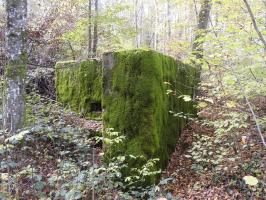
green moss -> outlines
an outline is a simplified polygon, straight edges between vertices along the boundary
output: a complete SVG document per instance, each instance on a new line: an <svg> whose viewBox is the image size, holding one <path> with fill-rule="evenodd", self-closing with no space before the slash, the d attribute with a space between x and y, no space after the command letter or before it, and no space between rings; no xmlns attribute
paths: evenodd
<svg viewBox="0 0 266 200"><path fill-rule="evenodd" d="M102 90L102 70L101 63L97 61L84 61L80 62L72 61L68 61L66 62L58 62L56 65L56 80L57 100L67 106L72 110L77 112L82 115L86 117L99 117L99 113L95 112L95 106L100 106L101 102Z"/></svg>
<svg viewBox="0 0 266 200"><path fill-rule="evenodd" d="M9 78L14 79L17 77L21 77L23 80L26 76L26 71L27 69L26 64L20 63L12 63L10 62L5 68L5 76Z"/></svg>
<svg viewBox="0 0 266 200"><path fill-rule="evenodd" d="M124 144L112 151L113 155L118 155L122 153L132 154L136 156L143 155L146 159L155 158L160 158L158 168L164 169L175 147L177 139L186 122L184 118L175 117L169 111L189 113L194 113L193 102L186 102L181 98L177 97L181 95L193 96L193 88L195 76L195 69L178 61L176 61L172 58L149 50L135 50L133 51L125 51L112 53L113 61L113 66L104 67L104 90L109 92L103 94L103 107L105 111L103 116L105 128L113 128L117 131L126 136L126 140ZM177 95L167 95L167 90L171 88L176 90ZM171 85L163 83L169 82Z"/></svg>

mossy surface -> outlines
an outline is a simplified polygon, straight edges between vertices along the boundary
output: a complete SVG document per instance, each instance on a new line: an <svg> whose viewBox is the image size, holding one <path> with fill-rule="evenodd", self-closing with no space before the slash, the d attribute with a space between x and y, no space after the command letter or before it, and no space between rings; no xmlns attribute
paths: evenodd
<svg viewBox="0 0 266 200"><path fill-rule="evenodd" d="M105 111L103 117L105 128L113 128L117 131L126 136L126 141L117 148L111 150L114 155L124 154L143 155L146 159L155 158L159 158L158 168L164 169L168 161L170 155L173 151L175 147L177 139L186 122L185 118L175 117L169 111L177 113L182 112L187 114L195 112L192 101L186 102L181 98L177 98L182 95L188 95L192 97L196 73L196 70L192 67L175 60L172 58L150 50L132 50L112 53L113 62L112 66L104 67L104 84L103 107ZM175 90L170 94L166 94L169 89Z"/></svg>
<svg viewBox="0 0 266 200"><path fill-rule="evenodd" d="M22 77L20 78L24 79L26 78L26 73L27 69L26 64L11 64L9 63L5 68L5 77L12 78L10 79L14 80L18 77Z"/></svg>
<svg viewBox="0 0 266 200"><path fill-rule="evenodd" d="M73 61L68 61L66 62L58 62L56 65L56 82L57 100L67 106L72 110L86 117L92 118L99 117L99 112L95 112L95 105L101 105L102 91L102 70L101 63L97 61L83 61L79 62Z"/></svg>

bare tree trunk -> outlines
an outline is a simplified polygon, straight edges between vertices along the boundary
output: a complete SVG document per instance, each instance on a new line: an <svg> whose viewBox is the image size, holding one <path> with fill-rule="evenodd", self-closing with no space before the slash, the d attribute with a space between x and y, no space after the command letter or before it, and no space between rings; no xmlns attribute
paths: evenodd
<svg viewBox="0 0 266 200"><path fill-rule="evenodd" d="M94 3L95 8L95 12L94 27L93 48L92 53L93 51L93 57L96 57L97 53L98 37L98 13L99 15L98 10L98 0L95 0L95 5Z"/></svg>
<svg viewBox="0 0 266 200"><path fill-rule="evenodd" d="M140 27L139 40L139 47L142 45L145 37L144 34L144 29L143 25L144 21L144 4L142 0L141 0L140 9L139 25L141 28Z"/></svg>
<svg viewBox="0 0 266 200"><path fill-rule="evenodd" d="M195 54L196 59L202 59L203 57L203 46L204 42L203 42L202 38L204 38L206 34L206 32L208 25L212 3L212 0L202 0L202 2L199 14L198 21L197 31L193 44L192 49L194 56ZM201 71L201 65L197 67L199 67L200 68L199 71Z"/></svg>
<svg viewBox="0 0 266 200"><path fill-rule="evenodd" d="M139 24L138 20L139 22L138 17L138 0L135 0L134 3L134 13L135 11L134 16L135 23L134 21L135 25L135 30L136 34L135 41L136 48L139 48L140 47L139 42L139 28L138 24L139 26L138 22Z"/></svg>
<svg viewBox="0 0 266 200"><path fill-rule="evenodd" d="M264 38L257 25L255 17L248 2L246 1L248 0L243 0L247 9L249 14L252 21L253 26L259 38L263 44L264 46L265 51L266 49L266 40Z"/></svg>
<svg viewBox="0 0 266 200"><path fill-rule="evenodd" d="M196 35L194 39L193 45L192 48L192 55L194 55L196 60L191 61L194 62L195 66L197 69L196 80L195 84L197 85L200 81L201 76L203 56L204 50L203 46L204 44L204 40L203 40L207 33L208 24L210 17L210 13L212 4L212 0L202 0L201 6L198 18L198 23ZM194 96L197 92L195 89L194 94Z"/></svg>
<svg viewBox="0 0 266 200"><path fill-rule="evenodd" d="M74 60L76 60L75 51L70 41L68 39L68 44L71 51L73 61Z"/></svg>
<svg viewBox="0 0 266 200"><path fill-rule="evenodd" d="M158 33L158 5L157 0L154 0L155 12L155 18L154 33L154 49L157 50Z"/></svg>
<svg viewBox="0 0 266 200"><path fill-rule="evenodd" d="M170 6L171 8L170 0L167 0L167 14L168 28L168 41L170 41L171 35L171 10Z"/></svg>
<svg viewBox="0 0 266 200"><path fill-rule="evenodd" d="M266 30L266 11L264 14L264 27ZM263 0L264 8L266 8L266 0Z"/></svg>
<svg viewBox="0 0 266 200"><path fill-rule="evenodd" d="M12 133L23 127L25 115L25 104L24 95L25 97L24 83L26 75L26 65L27 61L26 44L27 36L26 32L27 20L27 0L8 0L6 4L7 18L7 23L6 44L8 63L5 69L5 74L4 78L5 82L3 96L3 128L8 131Z"/></svg>
<svg viewBox="0 0 266 200"><path fill-rule="evenodd" d="M89 17L88 21L89 19L88 30L88 58L91 58L92 56L92 0L89 0Z"/></svg>

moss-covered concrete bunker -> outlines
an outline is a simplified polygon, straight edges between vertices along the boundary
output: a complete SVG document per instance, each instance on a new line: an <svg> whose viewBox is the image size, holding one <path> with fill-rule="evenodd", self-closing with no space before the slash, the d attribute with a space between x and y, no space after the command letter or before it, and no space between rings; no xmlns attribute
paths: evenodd
<svg viewBox="0 0 266 200"><path fill-rule="evenodd" d="M186 122L184 115L193 114L194 110L192 101L188 101L188 96L192 98L193 94L193 88L195 81L196 72L195 68L177 61L172 58L150 50L135 50L131 51L126 51L103 54L103 105L104 113L103 118L105 128L113 128L121 134L126 136L126 141L117 148L111 150L114 155L122 154L143 155L146 159L153 158L160 158L158 168L165 168L171 153L174 149L179 135Z"/></svg>
<svg viewBox="0 0 266 200"><path fill-rule="evenodd" d="M86 117L98 117L101 110L102 90L102 64L94 59L90 61L74 61L58 62L56 65L56 84L57 100L74 111Z"/></svg>
<svg viewBox="0 0 266 200"><path fill-rule="evenodd" d="M89 117L94 116L93 112L102 106L104 111L103 118L104 128L112 128L122 135L126 136L126 140L120 145L114 149L109 149L108 144L104 150L111 151L113 156L121 154L125 154L138 156L142 155L146 159L155 158L159 158L158 168L164 169L171 153L174 149L179 135L187 120L185 116L194 113L194 110L192 101L186 101L193 95L196 76L196 69L172 58L150 50L132 50L126 51L107 53L103 55L103 65L97 61L86 61L78 62L74 61L62 62L57 63L56 68L56 77L57 99L65 105L69 106L72 110Z"/></svg>

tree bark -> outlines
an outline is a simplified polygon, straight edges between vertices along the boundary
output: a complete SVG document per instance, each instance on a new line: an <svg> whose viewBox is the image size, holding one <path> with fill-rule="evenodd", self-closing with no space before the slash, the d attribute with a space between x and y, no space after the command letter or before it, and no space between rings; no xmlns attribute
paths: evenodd
<svg viewBox="0 0 266 200"><path fill-rule="evenodd" d="M170 0L167 0L167 14L168 28L168 34L167 32L168 37L168 41L170 41L171 37L171 7Z"/></svg>
<svg viewBox="0 0 266 200"><path fill-rule="evenodd" d="M139 33L138 18L138 0L134 0L134 16L135 30L136 34L135 41L136 48L139 48L140 47L139 42Z"/></svg>
<svg viewBox="0 0 266 200"><path fill-rule="evenodd" d="M155 18L154 33L154 50L157 50L158 33L158 4L157 0L154 0L155 12Z"/></svg>
<svg viewBox="0 0 266 200"><path fill-rule="evenodd" d="M6 46L6 50L8 61L7 67L5 67L3 101L3 128L9 132L12 133L23 127L25 116L25 88L24 84L26 75L27 51L26 47L27 35L26 31L27 25L27 0L8 0L6 4L7 18Z"/></svg>
<svg viewBox="0 0 266 200"><path fill-rule="evenodd" d="M70 48L72 56L72 59L75 60L76 60L75 50L74 49L70 41L68 39L68 44Z"/></svg>
<svg viewBox="0 0 266 200"><path fill-rule="evenodd" d="M88 58L91 58L92 56L92 0L89 0L89 14L88 12L89 16L88 21L89 21L88 26Z"/></svg>
<svg viewBox="0 0 266 200"><path fill-rule="evenodd" d="M97 53L98 37L98 13L99 15L98 10L98 0L95 0L95 5L94 3L95 8L95 12L94 25L94 31L93 48L92 53L93 51L93 57L96 57Z"/></svg>
<svg viewBox="0 0 266 200"><path fill-rule="evenodd" d="M197 32L193 43L192 50L193 55L195 55L196 59L202 59L203 57L203 45L204 43L202 39L206 36L208 25L212 3L212 0L203 0L201 6L198 18L198 21ZM198 67L199 69L197 70L201 71L201 65L199 65Z"/></svg>

